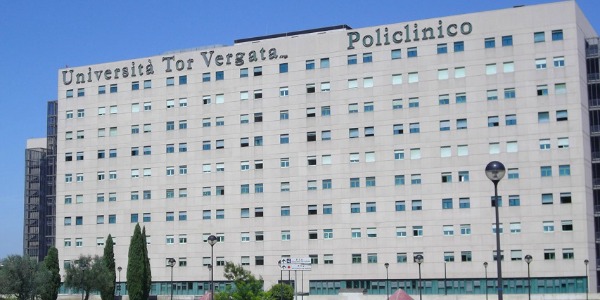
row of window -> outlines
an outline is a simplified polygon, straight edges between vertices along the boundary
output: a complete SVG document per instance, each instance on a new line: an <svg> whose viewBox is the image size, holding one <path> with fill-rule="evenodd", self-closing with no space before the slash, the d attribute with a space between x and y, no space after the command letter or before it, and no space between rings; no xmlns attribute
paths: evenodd
<svg viewBox="0 0 600 300"><path fill-rule="evenodd" d="M151 222L151 213L145 213L140 221L138 213L131 213L131 223L144 222ZM552 193L543 193L541 196L541 205L550 205L554 203L554 198ZM560 204L568 204L572 203L571 192L560 192L559 199ZM446 210L454 208L454 200L451 198L443 198L441 201L441 209ZM377 202L366 202L364 207L366 213L372 213L377 212ZM470 209L470 198L458 198L458 207L461 209ZM509 206L521 206L521 200L519 195L509 195ZM395 211L400 212L406 211L406 201L402 200L397 200L394 204ZM416 211L423 210L423 200L411 200L411 210ZM349 210L350 213L361 213L361 202L350 203ZM333 214L333 206L330 204L322 204L322 214L327 215ZM291 216L291 210L290 206L280 206L280 216ZM307 215L318 215L318 206L312 204L307 207ZM225 219L225 209L217 209L214 211L215 219ZM249 218L251 213L249 208L240 208L240 218ZM202 210L202 220L208 220L212 219L212 210ZM264 207L256 207L254 210L254 217L264 217ZM165 212L165 221L175 221L175 212ZM179 221L186 221L188 217L187 211L179 211L178 218ZM104 224L106 219L104 215L97 215L96 224ZM175 189L167 189L167 193L166 198L174 198L175 194ZM132 191L130 200L139 200L139 191ZM116 224L116 215L108 215L108 224ZM187 197L187 189L183 188L179 190L179 197L183 198ZM97 202L104 202L105 193L97 193ZM147 190L142 193L144 199L151 199L151 191ZM72 204L72 195L65 195L65 204ZM75 225L83 225L83 216L77 217ZM116 201L116 194L109 192L109 201ZM83 203L83 195L76 195L76 203ZM65 217L65 226L71 225L71 217ZM499 196L497 200L498 206L502 207L502 196ZM496 203L494 197L491 197L491 206L493 207ZM545 231L553 231L553 224L550 230L543 226ZM262 184L260 184L260 193L262 193ZM210 195L210 187L208 193L204 195ZM567 231L564 226L562 231Z"/></svg>
<svg viewBox="0 0 600 300"><path fill-rule="evenodd" d="M557 122L568 121L568 110L557 110L555 114ZM546 123L550 122L550 112L545 111L543 112L538 112L538 123ZM404 124L395 124L391 126L393 135L399 135L404 134ZM509 114L505 116L505 125L510 126L517 124L517 118L515 114ZM489 116L487 122L488 127L495 127L499 126L500 122L499 116ZM408 123L409 133L420 133L420 122ZM462 119L456 119L456 130L467 129L467 118ZM450 130L450 120L443 120L439 122L439 131L445 131ZM348 128L348 138L358 138L360 134L359 128ZM375 126L368 126L364 128L364 137L375 136ZM308 142L317 141L317 131L311 131L306 133L306 138ZM321 140L331 140L331 130L325 130L321 132ZM250 137L242 137L240 140L240 147L246 147L250 146ZM254 146L263 146L263 136L256 136L253 138ZM183 130L188 129L188 124L187 120L180 120L178 123L178 129ZM289 134L281 134L279 144L285 144L289 143ZM175 130L175 121L166 121L166 131L170 131ZM108 130L108 136L118 136L117 127L110 127ZM76 131L76 139L85 139L85 133L83 129ZM224 149L224 140L216 140L215 145L215 149ZM211 150L211 141L203 141L202 150ZM106 137L106 128L98 128L98 137ZM73 140L73 131L65 131L65 140ZM187 152L187 143L180 143L179 152ZM174 153L174 144L167 144L167 153ZM255 119L262 123L262 113L255 113ZM151 124L144 124L144 132L151 132ZM139 125L134 125L131 130L132 133L139 133Z"/></svg>
<svg viewBox="0 0 600 300"><path fill-rule="evenodd" d="M453 251L443 251L443 262L473 262L472 251L461 251L456 255L460 255L460 258L455 258L455 252ZM575 259L574 248L562 248L562 259L569 260ZM511 250L510 261L520 261L524 259L523 251L519 249ZM556 249L544 249L544 260L556 260ZM409 255L407 252L398 252L396 255L396 263L407 263ZM354 252L351 256L351 264L357 264L363 263L363 254ZM378 253L366 253L366 262L374 264L378 262ZM323 264L334 264L334 254L322 254ZM265 259L263 255L254 256L254 265L261 266L265 264ZM249 266L251 263L251 256L240 256L240 264L243 266ZM215 256L215 266L225 266L226 259L222 256ZM312 265L319 265L319 254L308 254ZM187 257L180 257L176 259L179 267L187 267L188 263ZM202 267L208 267L211 263L211 257L202 257ZM83 247L83 238L75 238L75 247ZM98 237L95 244L100 247L104 247L104 238ZM65 247L71 247L71 239L69 238L64 240ZM66 269L73 263L69 260L65 260L63 264ZM423 255L423 252L414 252L412 256L414 263L416 255ZM497 256L495 251L492 252L492 260L496 260ZM175 258L165 258L165 265L168 266L168 261ZM504 260L504 249L501 252L501 260ZM282 256L282 258L290 258L287 256Z"/></svg>
<svg viewBox="0 0 600 300"><path fill-rule="evenodd" d="M414 225L409 228L406 226L399 226L395 227L395 236L398 238L404 238L408 237L410 232L412 237L420 237L424 236L424 226L420 225ZM350 239L357 239L363 238L363 232L367 238L377 238L378 232L376 227L368 227L364 229L360 228L350 228ZM308 229L307 234L307 240L315 240L319 239L319 231L325 240L334 238L334 229ZM546 220L542 222L541 227L544 233L555 233L555 220ZM574 232L573 220L560 220L560 228L562 232ZM455 225L442 225L440 229L443 236L455 236ZM460 224L458 234L462 236L467 236L473 234L471 224ZM510 222L509 227L511 234L520 234L522 230L521 222ZM287 241L292 239L291 230L281 230L281 241ZM240 234L241 242L250 242L250 232L243 232ZM152 221L152 217L151 213L142 213L142 221L146 223ZM175 218L175 212L166 212L165 217L167 222L172 222ZM132 213L130 216L131 223L138 223L140 217L138 213ZM187 221L187 215L186 211L179 211L179 221ZM96 218L96 224L105 224L105 215L98 215ZM187 235L179 234L179 243L183 244L187 243ZM166 244L174 244L175 239L173 235L167 235ZM217 219L224 219L224 210L217 210ZM64 222L64 226L71 226L72 221L70 217L65 217ZM108 215L109 224L115 224L116 217L113 215ZM225 234L220 232L217 236L220 242L225 242ZM83 217L76 217L76 225L83 225ZM490 226L492 235L496 233L496 224L494 223ZM504 233L504 224L500 223L498 228L501 235ZM210 219L210 210L207 215L203 213L203 219ZM261 241L265 238L261 231L260 240L258 240L258 236L255 237L256 241ZM256 213L260 213L260 217L262 217L262 208L257 208ZM219 211L223 217L219 217Z"/></svg>
<svg viewBox="0 0 600 300"><path fill-rule="evenodd" d="M135 168L131 170L131 178L148 177L152 176L152 168L143 168L141 173L139 168ZM558 166L559 176L571 176L571 166L568 164ZM540 166L540 177L552 177L552 166ZM458 171L458 182L469 182L469 171ZM441 172L441 183L452 183L452 172ZM365 187L376 187L376 176L365 177ZM355 178L350 178L350 188L356 188L361 187L361 179L357 177ZM405 175L395 175L394 180L395 185L405 185ZM411 174L411 184L421 184L421 174ZM317 190L317 180L307 180L307 190ZM307 156L307 166L317 165L317 156ZM332 189L332 179L323 179L322 182L323 189ZM97 171L97 181L103 181L107 179L105 171ZM350 163L357 163L359 160L359 153L350 153ZM166 169L166 176L175 176L175 166L168 166ZM108 172L108 180L117 180L117 170L112 170ZM374 152L367 152L365 156L367 162L371 162L375 161ZM289 158L282 158L279 165L283 168L289 168ZM250 166L249 160L241 162L241 171L249 170ZM76 182L84 182L84 173L75 173ZM507 152L516 152L516 144L512 145L509 141L507 144ZM73 173L65 173L65 182L69 183L73 182ZM249 184L241 184L241 193L245 194L249 193ZM183 165L179 167L179 175L187 175L187 166ZM263 192L263 183L255 184L255 192ZM203 173L210 173L210 164L205 164L203 167ZM499 146L495 142L490 145L490 153L496 153L492 146ZM330 156L328 156L324 164L331 164ZM263 168L262 159L259 163L259 168ZM225 169L223 164L222 170Z"/></svg>
<svg viewBox="0 0 600 300"><path fill-rule="evenodd" d="M552 41L559 41L564 39L563 30L560 29L551 31L551 37ZM507 35L500 38L502 47L513 46L513 39L512 35ZM545 32L534 32L533 39L534 43L538 43L545 42L546 38ZM484 48L496 48L496 37L484 38ZM448 46L445 42L436 46L437 54L444 54L448 53ZM454 52L464 52L464 41L458 41L453 43ZM411 47L407 49L407 58L418 57L418 47ZM373 63L373 53L362 53L362 63ZM330 68L330 58L321 58L319 61L319 68ZM352 65L357 64L358 60L357 54L352 54L347 56L347 64ZM402 58L401 49L393 49L391 52L391 59L393 60ZM316 66L314 58L305 62L305 70L314 70ZM224 71L216 71L214 77L216 81L225 80L225 75ZM262 66L257 66L253 68L253 76L263 76ZM279 73L287 73L289 70L288 63L281 63L279 66ZM202 82L211 82L211 72L206 72L202 74ZM187 85L187 75L182 75L178 77L178 85ZM175 86L175 77L166 77L166 86ZM151 80L143 80L143 89L149 89L153 86ZM140 81L134 81L131 85L131 90L140 90ZM240 78L248 77L248 68L242 68L240 71ZM102 85L98 87L98 94L106 94L106 86ZM110 84L110 93L115 93L118 91L117 84ZM80 87L77 91L77 97L85 96L85 89ZM66 98L73 98L73 89L66 90ZM184 70L182 65L181 70Z"/></svg>
<svg viewBox="0 0 600 300"><path fill-rule="evenodd" d="M77 109L76 111L70 110L65 111L66 119L72 119L76 114L77 118L85 117L85 109ZM555 94L566 94L566 83L555 83ZM539 85L536 87L538 96L548 95L548 85ZM515 88L506 88L504 94L506 99L512 99L516 97ZM402 74L393 74L392 79L392 85L402 84L403 80ZM487 100L498 100L498 95L497 90L487 90ZM448 69L440 69L438 72L438 80L448 79ZM409 73L408 83L419 82L418 73ZM373 87L373 77L368 77L363 79L363 87ZM131 103L131 113L140 112L141 108L140 103ZM225 99L224 94L217 94L214 99L215 103L220 104L224 103ZM358 88L358 83L357 78L348 80L348 88ZM449 95L440 95L439 100L440 105L449 103ZM213 103L210 95L204 95L201 102L205 105ZM486 74L495 74L495 64L491 64L486 67ZM455 70L455 77L458 78L464 77L464 68L459 68ZM175 99L166 99L167 110L175 107ZM118 105L113 105L108 107L109 114L118 114ZM330 91L330 82L321 82L321 91ZM143 111L152 111L152 102L143 102ZM315 84L312 83L306 85L307 93L315 93ZM289 87L282 87L280 90L280 96L289 96ZM462 103L466 102L466 94L461 94L457 96L457 103ZM186 98L179 98L179 107L187 107L188 103ZM365 103L365 112L374 111L372 102ZM357 104L349 104L349 113L358 112ZM98 107L98 115L106 115L107 111L106 106ZM256 100L262 98L262 90L254 90L254 96ZM242 91L240 94L240 100L248 100L248 91ZM409 98L409 107L418 107L418 105L410 105L410 101L418 103L418 97ZM536 63L536 68L545 67L545 63ZM314 117L314 108L308 108L307 111L307 118L310 114L308 110L313 110L312 117ZM394 108L402 108L396 105L392 104ZM505 63L505 72L507 68L507 63ZM329 113L321 115L330 115L330 111Z"/></svg>

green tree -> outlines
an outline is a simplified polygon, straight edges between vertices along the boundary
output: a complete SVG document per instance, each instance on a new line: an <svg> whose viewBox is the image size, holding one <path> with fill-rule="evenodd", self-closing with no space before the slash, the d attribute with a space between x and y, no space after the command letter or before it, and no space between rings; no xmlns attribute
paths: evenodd
<svg viewBox="0 0 600 300"><path fill-rule="evenodd" d="M90 292L100 292L108 286L112 284L109 270L105 266L103 258L96 256L93 257L81 255L77 260L77 261L70 266L66 268L65 286L77 289L83 293L85 297L85 300L89 299Z"/></svg>
<svg viewBox="0 0 600 300"><path fill-rule="evenodd" d="M145 227L145 225L142 229L142 244L144 252L144 276L145 280L144 285L144 299L148 299L149 297L151 286L152 281L151 268L150 262L148 254L147 243L147 237Z"/></svg>
<svg viewBox="0 0 600 300"><path fill-rule="evenodd" d="M218 300L232 299L237 300L259 300L266 299L267 295L263 290L263 282L262 278L257 279L250 271L244 269L242 265L237 265L231 262L226 262L224 272L224 277L229 280L233 281L234 286L223 291L215 294L215 299Z"/></svg>
<svg viewBox="0 0 600 300"><path fill-rule="evenodd" d="M109 273L109 278L111 279L111 283L106 286L107 287L100 291L101 297L104 300L114 299L115 291L115 285L116 275L114 253L113 249L114 247L114 243L111 235L109 234L106 241L104 249L103 258L103 262L106 268Z"/></svg>
<svg viewBox="0 0 600 300"><path fill-rule="evenodd" d="M284 283L280 283L272 286L270 290L267 292L268 298L268 299L277 300L293 300L294 298L294 290L292 286L288 284Z"/></svg>
<svg viewBox="0 0 600 300"><path fill-rule="evenodd" d="M141 230L138 222L135 227L133 235L130 242L128 255L127 274L127 285L128 295L130 300L145 300L144 295L144 288L146 280L144 276L145 270L144 248Z"/></svg>
<svg viewBox="0 0 600 300"><path fill-rule="evenodd" d="M59 267L58 251L55 247L51 247L48 252L44 260L43 267L43 271L47 272L45 276L41 274L41 276L45 277L40 287L40 295L42 300L56 300L58 296L58 292L61 284L60 268Z"/></svg>
<svg viewBox="0 0 600 300"><path fill-rule="evenodd" d="M39 294L40 289L37 289L46 277L44 272L40 272L40 264L29 257L16 255L11 255L2 260L2 268L0 268L0 294L14 294L18 300L27 300L32 299Z"/></svg>

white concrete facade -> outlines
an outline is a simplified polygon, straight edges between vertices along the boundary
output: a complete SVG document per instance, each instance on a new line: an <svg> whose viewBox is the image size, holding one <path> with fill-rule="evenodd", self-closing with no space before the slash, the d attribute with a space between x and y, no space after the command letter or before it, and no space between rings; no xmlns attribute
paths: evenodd
<svg viewBox="0 0 600 300"><path fill-rule="evenodd" d="M164 282L171 278L164 259L172 257L186 264L175 269L175 281L209 281L207 261L212 249L202 240L212 233L225 239L214 246L215 258L239 263L248 261L247 269L264 277L267 287L279 280L278 260L283 256L319 258L303 278L306 292L311 280L385 280L384 263L389 262L389 279L416 278L417 266L411 259L416 252L424 254L423 278L443 278L445 258L448 278L482 278L487 260L490 279L495 273L494 209L489 202L494 188L483 172L488 161L501 160L510 172L500 183L503 262L504 277L526 277L528 267L521 257L532 254L532 276L553 278L585 276L584 259L590 259L590 282L595 283L595 250L585 53L585 38L597 36L574 2L569 1L355 29L339 29L243 42L227 46L58 70L57 248L62 262L74 260L79 254L102 254L102 239L109 234L116 238L115 257L124 281L129 240L136 222L131 222L133 213L148 232L153 281ZM222 280L222 266L216 265L215 280ZM535 33L541 33L546 40L535 42ZM437 53L442 43L447 45L447 53ZM243 65L235 64L239 53L243 53ZM420 40L415 40L414 26L419 30ZM496 46L485 48L490 37ZM413 46L418 54L409 58ZM306 69L312 59L315 69ZM140 200L130 200L136 191ZM207 72L211 81L202 81ZM265 240L256 240L261 231ZM409 262L399 262L405 254ZM248 77L240 75L247 67Z"/></svg>

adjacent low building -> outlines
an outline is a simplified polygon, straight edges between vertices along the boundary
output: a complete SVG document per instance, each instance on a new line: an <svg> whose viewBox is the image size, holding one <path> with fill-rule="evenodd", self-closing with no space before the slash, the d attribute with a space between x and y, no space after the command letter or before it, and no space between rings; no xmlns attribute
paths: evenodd
<svg viewBox="0 0 600 300"><path fill-rule="evenodd" d="M219 241L213 248L217 290L227 284L222 274L225 261L238 263L265 279L267 288L281 280L295 280L298 292L329 296L350 289L386 295L386 270L391 291L399 288L417 294L418 264L412 261L416 254L425 256L421 267L424 294L472 294L495 293L496 255L493 185L483 173L488 161L502 161L508 170L499 184L504 293L528 293L526 254L531 255L532 293L579 293L597 290L597 222L598 140L598 36L574 1L552 3L355 29L345 25L238 40L233 45L203 48L136 59L58 70L58 104L56 198L56 243L62 265L67 266L81 254L101 254L108 233L116 240L115 257L125 276L129 239L137 222L146 227L153 279L152 294L170 294L167 260L174 257L175 294L199 295L209 289L211 248L206 239L213 234ZM281 272L278 262L283 258L307 258L312 262L309 272Z"/></svg>

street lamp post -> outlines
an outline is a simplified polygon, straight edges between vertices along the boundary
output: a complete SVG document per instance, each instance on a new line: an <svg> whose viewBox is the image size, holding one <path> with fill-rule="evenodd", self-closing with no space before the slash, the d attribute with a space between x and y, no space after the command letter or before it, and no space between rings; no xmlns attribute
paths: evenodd
<svg viewBox="0 0 600 300"><path fill-rule="evenodd" d="M419 283L418 281L419 289L419 299L422 300L422 293L421 274L421 264L422 264L424 259L423 255L419 254L415 256L415 260L418 264L419 270Z"/></svg>
<svg viewBox="0 0 600 300"><path fill-rule="evenodd" d="M213 276L214 272L213 256L214 258L213 246L217 243L218 239L216 236L212 235L210 235L207 239L207 240L211 247L211 262L210 267L211 265L210 272L211 272L210 276L211 282L211 295L210 300L214 300L214 278Z"/></svg>
<svg viewBox="0 0 600 300"><path fill-rule="evenodd" d="M175 266L176 260L173 258L169 258L168 261L168 265L171 269L171 273L170 288L170 299L173 300L173 267Z"/></svg>
<svg viewBox="0 0 600 300"><path fill-rule="evenodd" d="M532 256L528 254L525 257L525 262L527 263L527 267L528 273L527 272L528 278L528 299L531 300L531 287L530 270L530 264L532 261Z"/></svg>
<svg viewBox="0 0 600 300"><path fill-rule="evenodd" d="M488 263L486 262L485 262L483 264L485 271L485 290L486 300L488 300L488 290L487 285L488 281L487 270Z"/></svg>
<svg viewBox="0 0 600 300"><path fill-rule="evenodd" d="M120 276L122 269L123 268L119 266L117 269L118 273L118 278L117 293L119 297L121 293L121 283Z"/></svg>
<svg viewBox="0 0 600 300"><path fill-rule="evenodd" d="M495 215L496 223L495 227L496 231L496 257L498 278L497 279L497 286L498 300L503 300L503 290L501 262L502 258L501 251L500 239L499 212L498 194L497 187L500 180L504 177L506 170L504 165L500 162L496 161L492 161L486 166L485 171L486 175L494 184L494 197Z"/></svg>
<svg viewBox="0 0 600 300"><path fill-rule="evenodd" d="M389 274L388 270L389 266L389 263L386 262L384 265L386 269L386 292L387 298L385 299L389 299Z"/></svg>
<svg viewBox="0 0 600 300"><path fill-rule="evenodd" d="M586 300L588 300L589 288L589 284L588 279L589 281L588 274L588 266L589 260L587 259L584 260L586 275L586 285L585 289L586 293Z"/></svg>

